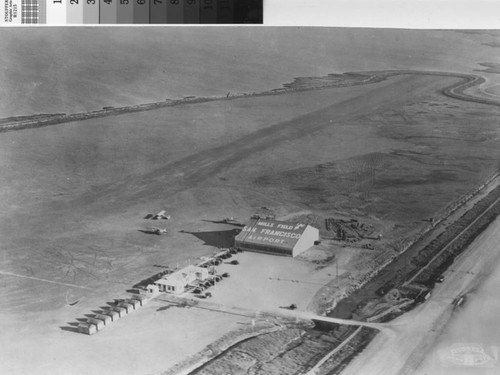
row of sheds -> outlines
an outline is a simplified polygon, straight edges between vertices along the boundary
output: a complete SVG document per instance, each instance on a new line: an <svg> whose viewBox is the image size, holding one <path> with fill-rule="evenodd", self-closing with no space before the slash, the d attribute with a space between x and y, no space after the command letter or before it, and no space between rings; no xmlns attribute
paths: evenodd
<svg viewBox="0 0 500 375"><path fill-rule="evenodd" d="M118 302L116 305L110 306L106 309L93 314L93 317L88 317L86 322L83 322L78 325L78 332L89 335L91 335L101 330L107 325L113 322L135 310L147 303L148 299L146 296L138 294L131 296L131 298Z"/></svg>

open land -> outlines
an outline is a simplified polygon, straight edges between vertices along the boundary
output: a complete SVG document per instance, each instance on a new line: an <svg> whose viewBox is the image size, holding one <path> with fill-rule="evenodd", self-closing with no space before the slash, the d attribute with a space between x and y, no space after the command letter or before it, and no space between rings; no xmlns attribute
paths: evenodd
<svg viewBox="0 0 500 375"><path fill-rule="evenodd" d="M292 90L274 95L249 95L227 100L187 103L144 111L1 133L0 142L0 171L4 184L0 194L0 225L2 266L0 272L2 369L12 374L35 373L160 373L203 350L213 342L240 332L242 338L256 319L263 334L240 344L197 372L214 374L222 367L233 373L279 373L287 362L286 373L302 373L356 331L339 326L325 335L312 332L306 327L259 321L258 317L176 306L158 299L90 338L70 331L76 319L113 300L159 271L156 264L174 267L196 262L221 247L230 247L236 227L214 222L227 215L245 219L265 206L279 218L308 222L320 228L324 241L295 260L254 254L239 254L239 266L222 265L233 275L214 289L213 303L258 311L276 309L296 302L300 311L324 312L334 307L336 302L369 281L373 273L405 250L408 244L429 228L429 218L446 217L448 207L492 176L498 169L500 138L496 122L500 109L497 105L451 97L442 92L462 80L453 75L412 74L402 72L368 84L340 85L313 90ZM325 226L325 219L356 219L368 229L366 238L349 243L339 242ZM174 218L166 224L168 235L158 237L141 232L148 224L144 217L163 208ZM375 340L386 340L392 329L383 329ZM416 314L435 305L430 301L409 314ZM411 324L400 338L419 332ZM295 81L296 85L309 81L304 77ZM281 348L277 357L273 345ZM283 329L266 331L277 325ZM365 337L373 336L363 328Z"/></svg>

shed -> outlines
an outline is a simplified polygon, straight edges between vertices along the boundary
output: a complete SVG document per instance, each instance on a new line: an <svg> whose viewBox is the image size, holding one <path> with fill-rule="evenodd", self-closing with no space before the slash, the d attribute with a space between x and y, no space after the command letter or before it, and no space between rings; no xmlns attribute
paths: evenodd
<svg viewBox="0 0 500 375"><path fill-rule="evenodd" d="M147 296L134 294L134 295L131 296L131 299L139 301L141 306L144 306L145 302L146 304L148 300Z"/></svg>
<svg viewBox="0 0 500 375"><path fill-rule="evenodd" d="M94 315L96 319L99 319L103 321L105 325L107 325L112 322L112 318L111 316L106 314L104 312L102 313L95 313Z"/></svg>
<svg viewBox="0 0 500 375"><path fill-rule="evenodd" d="M103 310L102 314L105 315L109 316L111 319L111 321L119 320L120 316L119 312L114 310L109 309L104 311Z"/></svg>
<svg viewBox="0 0 500 375"><path fill-rule="evenodd" d="M124 306L126 305L128 306L128 310L129 314L130 312L135 310L135 304L129 299L127 299L120 303L124 305Z"/></svg>
<svg viewBox="0 0 500 375"><path fill-rule="evenodd" d="M134 310L133 306L131 304L127 303L124 301L117 303L117 307L124 308L127 314Z"/></svg>
<svg viewBox="0 0 500 375"><path fill-rule="evenodd" d="M134 310L135 310L141 307L141 301L136 299L129 299L128 298L127 303L129 303L133 306Z"/></svg>
<svg viewBox="0 0 500 375"><path fill-rule="evenodd" d="M124 316L128 313L127 309L123 308L125 307L116 306L112 306L111 305L110 310L116 311L118 314L118 315L120 318Z"/></svg>
<svg viewBox="0 0 500 375"><path fill-rule="evenodd" d="M105 324L103 320L94 318L88 318L87 321L90 325L91 324L95 325L98 331L104 328Z"/></svg>
<svg viewBox="0 0 500 375"><path fill-rule="evenodd" d="M86 323L80 323L78 326L78 332L83 333L89 335L95 334L97 332L97 328L95 325Z"/></svg>

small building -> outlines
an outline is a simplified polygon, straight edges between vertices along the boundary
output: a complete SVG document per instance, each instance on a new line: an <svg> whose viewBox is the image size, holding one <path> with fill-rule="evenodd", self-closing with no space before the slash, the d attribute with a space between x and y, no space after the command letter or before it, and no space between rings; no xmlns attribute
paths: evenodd
<svg viewBox="0 0 500 375"><path fill-rule="evenodd" d="M154 283L155 284L149 284L147 287L147 292L154 295L160 292L159 287L159 286Z"/></svg>
<svg viewBox="0 0 500 375"><path fill-rule="evenodd" d="M112 322L118 320L120 317L119 312L109 309L102 312L102 314L110 317Z"/></svg>
<svg viewBox="0 0 500 375"><path fill-rule="evenodd" d="M124 301L117 303L117 306L122 308L125 309L127 314L133 311L134 310L133 305L130 304L125 301Z"/></svg>
<svg viewBox="0 0 500 375"><path fill-rule="evenodd" d="M135 310L136 310L141 307L141 301L136 299L130 299L126 300L126 302L132 305L134 309Z"/></svg>
<svg viewBox="0 0 500 375"><path fill-rule="evenodd" d="M89 335L95 334L97 331L97 327L93 324L84 323L80 323L78 326L78 332L83 333Z"/></svg>
<svg viewBox="0 0 500 375"><path fill-rule="evenodd" d="M178 294L183 293L188 285L197 280L199 281L203 281L208 278L208 270L205 268L191 265L184 268L164 277L164 278L158 280L154 283L158 288L159 292L165 292L169 293Z"/></svg>
<svg viewBox="0 0 500 375"><path fill-rule="evenodd" d="M117 306L112 306L111 305L110 310L117 312L120 318L124 316L128 313L127 309L123 308L125 307Z"/></svg>
<svg viewBox="0 0 500 375"><path fill-rule="evenodd" d="M252 221L244 227L240 233L235 238L235 247L243 250L295 257L313 246L315 242L319 240L319 230L307 224L283 222L274 220L257 219Z"/></svg>
<svg viewBox="0 0 500 375"><path fill-rule="evenodd" d="M167 280L163 278L156 281L155 280L155 285L161 293L162 292L171 291L171 287L172 281L167 281ZM180 287L184 288L184 284L183 283Z"/></svg>
<svg viewBox="0 0 500 375"><path fill-rule="evenodd" d="M95 313L94 316L95 318L100 320L104 322L105 325L107 325L112 322L112 317L109 315L102 313Z"/></svg>
<svg viewBox="0 0 500 375"><path fill-rule="evenodd" d="M131 296L131 299L139 301L140 305L140 306L144 306L144 304L146 304L148 300L147 296L138 294L139 295L135 294Z"/></svg>
<svg viewBox="0 0 500 375"><path fill-rule="evenodd" d="M87 321L90 324L92 324L96 326L97 330L98 331L104 328L105 324L103 320L98 319L94 318L88 318Z"/></svg>
<svg viewBox="0 0 500 375"><path fill-rule="evenodd" d="M122 304L125 305L129 306L128 312L130 313L130 312L135 310L135 304L129 299L127 299L123 301Z"/></svg>

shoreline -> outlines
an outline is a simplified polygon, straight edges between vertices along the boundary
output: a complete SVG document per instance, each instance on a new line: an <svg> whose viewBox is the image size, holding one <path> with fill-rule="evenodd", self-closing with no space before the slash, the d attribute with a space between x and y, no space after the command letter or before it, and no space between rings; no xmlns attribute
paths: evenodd
<svg viewBox="0 0 500 375"><path fill-rule="evenodd" d="M268 96L290 94L296 92L348 87L377 83L396 76L407 75L427 75L457 78L461 80L442 89L441 93L446 96L455 99L489 105L500 106L500 102L483 97L465 94L466 90L474 87L478 87L486 81L484 77L472 74L449 72L408 70L384 70L380 71L347 72L339 74L334 73L321 77L296 77L293 82L283 84L282 88L273 89L256 93L241 93L232 95L207 97L188 96L182 99L167 99L161 102L154 102L122 107L104 107L100 110L71 114L62 113L56 114L40 114L17 116L0 119L0 132L12 131L40 127L84 120L152 110L180 105L202 103L226 100L235 100L244 98ZM301 85L304 80L311 80L310 85ZM16 119L23 119L7 122L3 120Z"/></svg>

